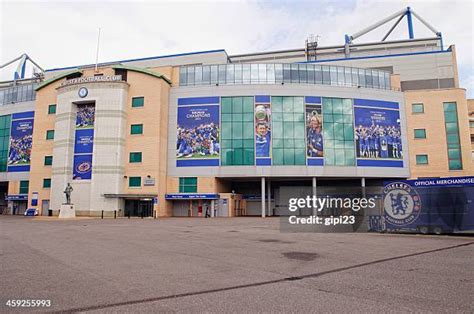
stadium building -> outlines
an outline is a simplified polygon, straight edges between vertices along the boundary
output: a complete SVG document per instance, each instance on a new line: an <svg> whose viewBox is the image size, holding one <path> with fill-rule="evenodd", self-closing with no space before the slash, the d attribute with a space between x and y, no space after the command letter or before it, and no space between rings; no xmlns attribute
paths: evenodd
<svg viewBox="0 0 474 314"><path fill-rule="evenodd" d="M77 215L162 216L202 216L208 207L212 216L281 215L286 214L289 197L318 193L320 187L382 187L383 181L395 179L469 176L473 174L474 129L473 100L466 100L466 90L460 86L454 45L444 46L441 34L408 8L352 36L346 36L344 46L319 47L316 40L308 39L304 48L229 56L225 50L195 52L45 70L29 80L24 78L27 55L22 56L14 80L0 83L0 188L2 212L6 214L23 214L26 208L36 208L40 215L56 214L65 200L63 192L68 182L73 186L72 200ZM393 29L405 16L408 21L409 39L386 41L369 43L353 43L355 39L385 23L397 19ZM435 33L432 38L414 38L411 20L415 17Z"/></svg>

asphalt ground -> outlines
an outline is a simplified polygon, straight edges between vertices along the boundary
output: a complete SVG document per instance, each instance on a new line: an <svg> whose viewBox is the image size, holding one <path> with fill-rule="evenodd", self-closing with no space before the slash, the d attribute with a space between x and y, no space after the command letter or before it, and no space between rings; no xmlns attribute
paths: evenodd
<svg viewBox="0 0 474 314"><path fill-rule="evenodd" d="M0 216L1 275L0 280L0 312L28 312L32 311L55 312L171 312L249 313L260 312L352 312L376 313L385 312L455 312L474 313L474 237L458 236L409 235L354 233L280 233L278 218L218 218L214 219L184 218L146 219L83 219L65 220L4 216ZM6 301L11 300L52 300L50 308L12 308L6 306Z"/></svg>

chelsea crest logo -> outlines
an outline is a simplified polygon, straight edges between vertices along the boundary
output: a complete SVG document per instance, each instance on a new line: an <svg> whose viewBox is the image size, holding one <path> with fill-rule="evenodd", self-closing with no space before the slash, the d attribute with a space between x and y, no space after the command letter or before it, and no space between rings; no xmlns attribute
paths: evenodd
<svg viewBox="0 0 474 314"><path fill-rule="evenodd" d="M386 221L394 225L402 226L407 225L415 221L419 216L421 209L421 202L420 197L416 190L408 184L401 182L394 182L385 186L384 191L384 208Z"/></svg>
<svg viewBox="0 0 474 314"><path fill-rule="evenodd" d="M76 169L78 173L83 174L88 172L91 168L91 164L88 162L82 162L82 163L78 165Z"/></svg>

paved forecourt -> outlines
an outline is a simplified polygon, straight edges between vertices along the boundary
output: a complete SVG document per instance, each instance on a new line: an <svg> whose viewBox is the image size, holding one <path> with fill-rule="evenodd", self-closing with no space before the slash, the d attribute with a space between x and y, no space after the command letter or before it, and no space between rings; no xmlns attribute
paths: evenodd
<svg viewBox="0 0 474 314"><path fill-rule="evenodd" d="M474 280L474 237L373 234L360 233L352 234L280 233L278 218L191 219L187 218L145 219L78 219L60 221L55 219L34 219L23 217L0 216L2 266L0 311L14 310L4 306L8 299L50 299L53 305L47 311L96 311L100 312L163 311L179 312L202 311L218 312L293 311L354 311L358 312L401 311L473 311L472 284Z"/></svg>

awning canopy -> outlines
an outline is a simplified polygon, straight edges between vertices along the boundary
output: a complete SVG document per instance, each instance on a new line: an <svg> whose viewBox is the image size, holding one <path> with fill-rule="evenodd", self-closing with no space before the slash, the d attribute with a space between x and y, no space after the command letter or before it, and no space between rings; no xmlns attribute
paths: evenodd
<svg viewBox="0 0 474 314"><path fill-rule="evenodd" d="M157 194L104 194L102 195L106 198L114 198L133 199L139 199L150 198L154 198L158 196Z"/></svg>

